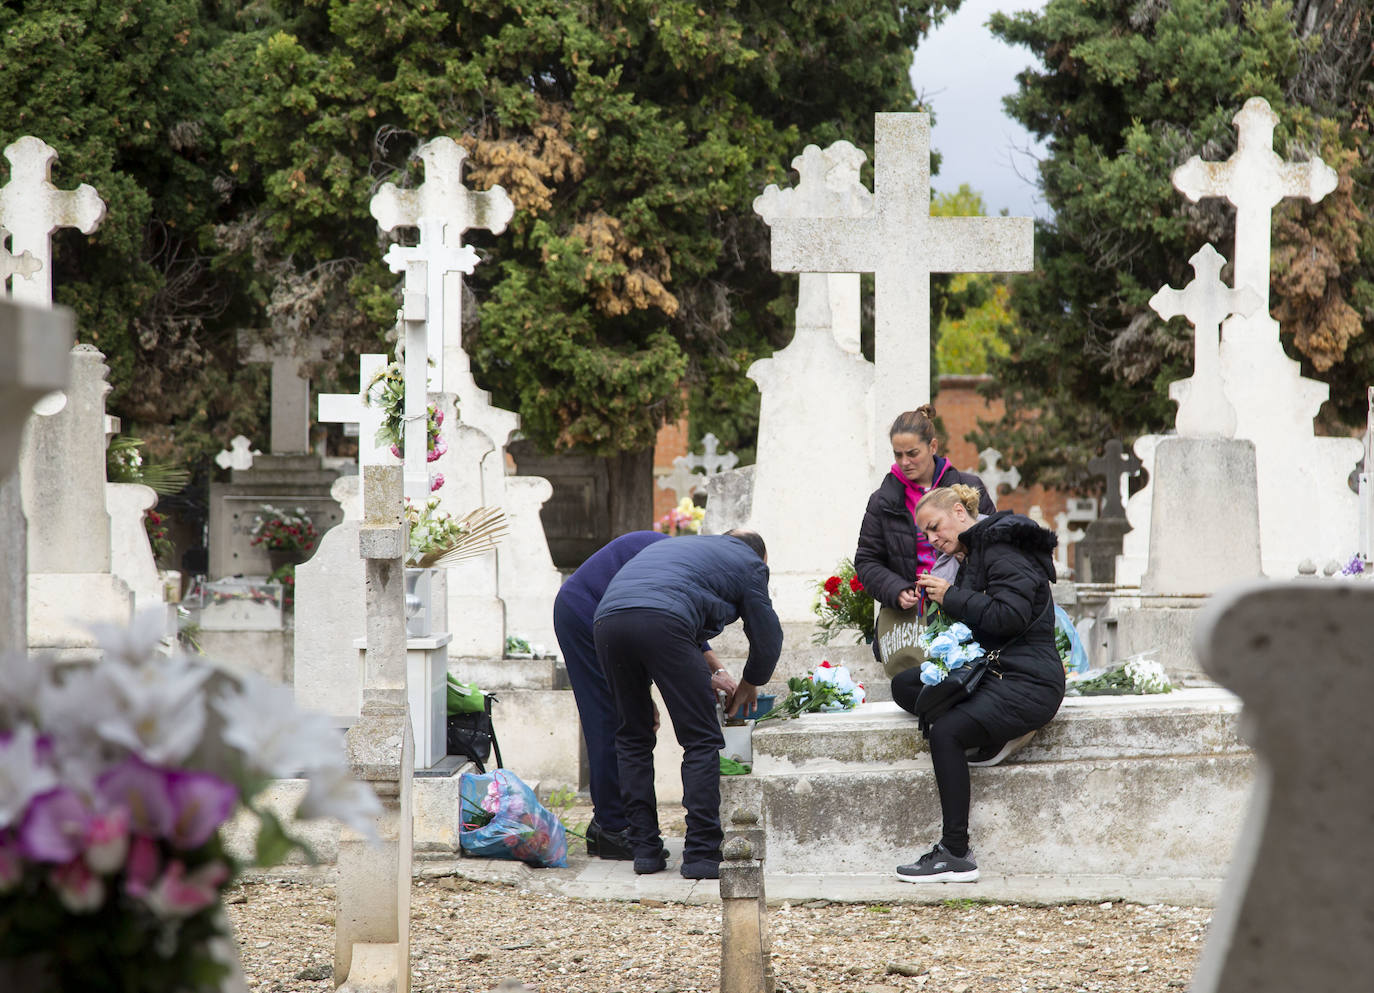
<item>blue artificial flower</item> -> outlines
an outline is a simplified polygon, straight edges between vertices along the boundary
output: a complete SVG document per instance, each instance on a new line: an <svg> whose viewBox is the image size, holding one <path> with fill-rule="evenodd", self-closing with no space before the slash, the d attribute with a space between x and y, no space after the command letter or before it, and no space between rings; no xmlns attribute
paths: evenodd
<svg viewBox="0 0 1374 993"><path fill-rule="evenodd" d="M921 682L926 685L936 685L944 679L946 672L936 663L928 660L921 665Z"/></svg>
<svg viewBox="0 0 1374 993"><path fill-rule="evenodd" d="M962 643L971 640L972 636L971 630L964 622L957 622L948 628L948 633L954 636L958 643Z"/></svg>
<svg viewBox="0 0 1374 993"><path fill-rule="evenodd" d="M957 649L960 641L955 635L952 628L941 633L926 647L927 655L932 655L944 658L952 651Z"/></svg>

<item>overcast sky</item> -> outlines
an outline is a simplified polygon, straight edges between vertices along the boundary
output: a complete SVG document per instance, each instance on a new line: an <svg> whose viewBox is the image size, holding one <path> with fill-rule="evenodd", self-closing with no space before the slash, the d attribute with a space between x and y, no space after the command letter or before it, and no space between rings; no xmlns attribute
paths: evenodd
<svg viewBox="0 0 1374 993"><path fill-rule="evenodd" d="M1042 154L1026 131L1003 113L1002 98L1016 91L1015 74L1035 62L1028 49L1006 45L992 35L986 24L993 11L1011 12L1043 8L1045 0L965 0L960 10L938 27L916 50L911 76L916 90L935 111L932 143L943 158L940 172L931 182L938 192L953 192L964 182L982 195L991 215L1006 207L1012 216L1049 217L1035 187L1035 158Z"/></svg>

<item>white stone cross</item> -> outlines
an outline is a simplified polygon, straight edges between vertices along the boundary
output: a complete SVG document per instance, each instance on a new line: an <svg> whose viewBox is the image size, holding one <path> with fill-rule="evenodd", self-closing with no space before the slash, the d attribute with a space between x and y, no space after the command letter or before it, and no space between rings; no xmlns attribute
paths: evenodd
<svg viewBox="0 0 1374 993"><path fill-rule="evenodd" d="M0 226L12 233L8 255L21 260L27 256L31 261L22 263L29 271L12 273L10 296L17 301L48 307L52 305L51 264L51 236L59 227L75 227L88 234L94 231L105 215L105 204L93 187L83 183L74 191L58 190L50 180L52 164L57 158L56 151L38 138L25 136L7 146L3 152L11 165L9 182L0 189Z"/></svg>
<svg viewBox="0 0 1374 993"><path fill-rule="evenodd" d="M12 255L4 243L10 238L8 230L0 225L0 290L12 275L28 278L41 269L41 264L30 251L25 251L19 256Z"/></svg>
<svg viewBox="0 0 1374 993"><path fill-rule="evenodd" d="M402 296L402 307L398 313L404 350L403 359L404 399L402 436L404 497L419 507L429 495L428 450L428 354L425 348L429 308L427 265L424 261L411 261L406 265Z"/></svg>
<svg viewBox="0 0 1374 993"><path fill-rule="evenodd" d="M300 454L309 452L309 380L301 374L303 364L323 358L324 344L319 340L283 341L270 348L241 330L238 337L241 361L249 363L271 363L269 451L273 454Z"/></svg>
<svg viewBox="0 0 1374 993"><path fill-rule="evenodd" d="M927 402L930 396L930 313L929 274L936 272L1000 272L1028 270L1033 266L1033 223L1031 218L938 217L930 216L929 116L925 114L877 114L875 120L875 186L872 211L860 218L776 218L771 225L773 269L788 272L875 272L875 408L874 465L883 465L889 448L888 427L897 414Z"/></svg>
<svg viewBox="0 0 1374 993"><path fill-rule="evenodd" d="M712 432L703 437L704 454L700 456L693 454L684 457L686 465L692 468L703 468L708 476L733 468L738 461L738 456L733 453L718 453L719 442Z"/></svg>
<svg viewBox="0 0 1374 993"><path fill-rule="evenodd" d="M231 441L229 449L223 450L216 455L214 461L222 468L227 469L244 470L251 469L255 455L261 455L261 451L252 449L252 442L247 437L240 434L235 436Z"/></svg>
<svg viewBox="0 0 1374 993"><path fill-rule="evenodd" d="M868 156L848 141L840 140L823 149L809 144L791 163L799 178L796 187L783 189L771 184L753 202L754 211L771 227L779 217L818 218L861 217L872 209L872 195L862 184L859 173ZM828 327L839 347L852 354L860 355L860 277L855 273L804 273L800 275L796 330L798 335L813 329ZM816 308L822 301L826 312L819 315L803 314L807 308Z"/></svg>
<svg viewBox="0 0 1374 993"><path fill-rule="evenodd" d="M672 473L663 475L656 480L659 489L672 490L679 500L690 497L703 483L703 477L695 472L686 456L676 456L673 461L674 469Z"/></svg>
<svg viewBox="0 0 1374 993"><path fill-rule="evenodd" d="M450 273L471 274L479 260L475 251L462 243L463 232L476 227L500 234L513 215L514 207L504 189L498 185L485 192L469 191L462 183L462 164L468 152L450 137L440 137L423 144L416 152L424 163L425 182L414 189L402 189L391 183L385 183L371 199L370 211L386 233L404 227L418 227L422 231L419 245L409 248L395 245L386 258L394 272L410 260L427 262L429 330L426 350L433 364L428 388L436 393L445 391L444 351L447 335L454 335L453 347L461 344L461 274L451 301L447 299L446 278Z"/></svg>
<svg viewBox="0 0 1374 993"><path fill-rule="evenodd" d="M1259 297L1246 285L1236 289L1226 286L1219 276L1226 261L1209 243L1189 259L1196 277L1181 291L1165 285L1149 301L1151 307L1165 320L1182 315L1194 326L1194 375L1170 384L1170 396L1179 403L1175 426L1180 436L1233 438L1238 424L1235 409L1225 396L1220 360L1220 325L1232 312L1247 316L1260 305Z"/></svg>
<svg viewBox="0 0 1374 993"><path fill-rule="evenodd" d="M1003 471L999 464L1003 453L993 448L986 448L979 453L979 468L976 474L980 475L994 500L999 496L1001 484L1006 484L1009 492L1015 490L1021 482L1020 470L1015 467L1009 467Z"/></svg>
<svg viewBox="0 0 1374 993"><path fill-rule="evenodd" d="M1055 531L1058 541L1054 555L1054 562L1059 581L1071 578L1074 574L1074 570L1068 563L1069 548L1075 543L1083 539L1086 532L1081 530L1074 530L1069 526L1070 516L1067 511L1062 511L1055 515Z"/></svg>
<svg viewBox="0 0 1374 993"><path fill-rule="evenodd" d="M1238 130L1237 151L1225 162L1204 161L1196 155L1174 171L1172 178L1176 188L1194 202L1206 197L1225 197L1237 208L1234 258L1234 287L1250 289L1259 296L1259 313L1267 315L1269 307L1271 227L1271 209L1285 197L1306 196L1313 204L1335 189L1338 175L1318 157L1306 162L1284 162L1273 150L1273 134L1278 119L1265 99L1253 96L1232 119ZM1246 334L1262 335L1267 321L1245 322ZM1243 333L1238 329L1227 328L1228 333ZM1280 349L1276 336L1272 346Z"/></svg>
<svg viewBox="0 0 1374 993"><path fill-rule="evenodd" d="M394 458L388 448L377 443L376 436L386 417L380 405L366 403L367 388L374 378L388 364L386 355L369 353L360 355L360 388L357 394L321 394L317 396L318 421L322 423L358 424L358 464L360 472L367 465L394 464Z"/></svg>

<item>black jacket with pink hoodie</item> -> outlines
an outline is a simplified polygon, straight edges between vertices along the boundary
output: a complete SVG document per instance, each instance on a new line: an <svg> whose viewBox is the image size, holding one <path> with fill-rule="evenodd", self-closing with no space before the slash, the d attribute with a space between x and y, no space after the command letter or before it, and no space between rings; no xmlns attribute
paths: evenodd
<svg viewBox="0 0 1374 993"><path fill-rule="evenodd" d="M914 585L918 569L918 543L926 544L924 536L919 534L906 501L906 486L890 472L869 499L861 526L854 562L856 573L865 590L882 604L896 608L900 592ZM974 487L980 492L979 514L991 514L997 509L981 478L975 474L956 470L945 458L936 456L932 489L960 483Z"/></svg>

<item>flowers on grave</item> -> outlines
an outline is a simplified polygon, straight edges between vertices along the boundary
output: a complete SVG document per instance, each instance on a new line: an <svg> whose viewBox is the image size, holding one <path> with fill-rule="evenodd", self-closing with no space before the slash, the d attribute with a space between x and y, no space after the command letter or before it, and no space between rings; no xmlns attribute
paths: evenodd
<svg viewBox="0 0 1374 993"><path fill-rule="evenodd" d="M1077 696L1102 695L1138 695L1167 693L1172 691L1173 687L1161 664L1157 661L1140 656L1133 656L1122 664L1105 670L1092 670L1082 673L1070 673L1066 678L1066 695Z"/></svg>
<svg viewBox="0 0 1374 993"><path fill-rule="evenodd" d="M923 684L934 685L944 680L950 671L960 668L985 654L984 649L973 637L971 629L964 623L950 620L936 604L930 603L925 613L924 628L917 640L927 657L921 665L921 680Z"/></svg>
<svg viewBox="0 0 1374 993"><path fill-rule="evenodd" d="M144 526L154 558L159 564L169 562L175 551L175 547L171 541L165 517L154 510L148 510L144 517Z"/></svg>
<svg viewBox="0 0 1374 993"><path fill-rule="evenodd" d="M318 540L318 534L305 508L297 507L292 512L264 504L260 506L250 533L252 545L262 545L269 551L311 551Z"/></svg>
<svg viewBox="0 0 1374 993"><path fill-rule="evenodd" d="M410 535L406 566L413 568L428 568L448 564L482 554L492 549L506 533L506 521L501 509L481 507L461 518L455 518L448 512L440 509L440 497L432 496L418 507L407 498L404 512Z"/></svg>
<svg viewBox="0 0 1374 993"><path fill-rule="evenodd" d="M377 444L387 446L395 457L402 458L404 450L404 410L405 388L403 368L400 362L394 362L377 372L364 390L364 403L369 406L379 406L384 416L375 438ZM434 462L447 452L447 444L440 432L445 414L432 403L427 405L427 462ZM431 481L431 492L444 485L442 474L437 474Z"/></svg>
<svg viewBox="0 0 1374 993"><path fill-rule="evenodd" d="M852 561L845 559L838 564L836 572L817 585L817 592L812 608L818 619L818 629L812 640L818 644L825 644L845 631L853 631L856 635L855 642L872 641L875 625L875 602L856 575Z"/></svg>
<svg viewBox="0 0 1374 993"><path fill-rule="evenodd" d="M294 606L295 575L296 563L286 563L274 570L268 578L268 583L278 583L282 589L282 607L286 610L293 610Z"/></svg>
<svg viewBox="0 0 1374 993"><path fill-rule="evenodd" d="M217 990L230 967L220 948L231 947L220 910L220 898L242 867L227 849L222 829L236 813L257 824L255 865L273 865L304 846L291 835L294 819L284 823L265 806L263 792L273 778L303 776L309 784L293 819L334 817L369 835L381 806L369 789L349 777L341 733L322 716L298 711L291 689L252 675L236 675L164 647L162 612L141 613L130 628L94 627L104 658L94 665L16 654L3 662L8 677L0 686L0 978L31 983L23 989Z"/></svg>
<svg viewBox="0 0 1374 993"><path fill-rule="evenodd" d="M202 577L198 577L191 585L186 595L187 602L218 605L238 601L249 601L274 607L279 606L277 592L273 585L277 580L270 579L262 584L250 581L235 580L207 581ZM294 583L294 567L292 573Z"/></svg>
<svg viewBox="0 0 1374 993"><path fill-rule="evenodd" d="M1368 565L1359 554L1355 554L1341 569L1341 574L1347 576L1358 576L1363 574L1368 570Z"/></svg>
<svg viewBox="0 0 1374 993"><path fill-rule="evenodd" d="M767 720L797 717L807 713L844 711L853 709L867 698L863 683L854 681L846 666L837 666L827 660L822 660L813 672L803 677L791 677L788 681L789 694L763 716L756 719L756 724Z"/></svg>
<svg viewBox="0 0 1374 993"><path fill-rule="evenodd" d="M118 483L134 483L148 486L160 495L178 494L190 481L190 471L184 468L145 460L141 451L144 441L132 436L118 435L108 443L106 452L107 464L107 481Z"/></svg>
<svg viewBox="0 0 1374 993"><path fill-rule="evenodd" d="M699 534L704 515L704 508L696 506L690 497L685 497L675 506L653 524L653 530L671 535Z"/></svg>

